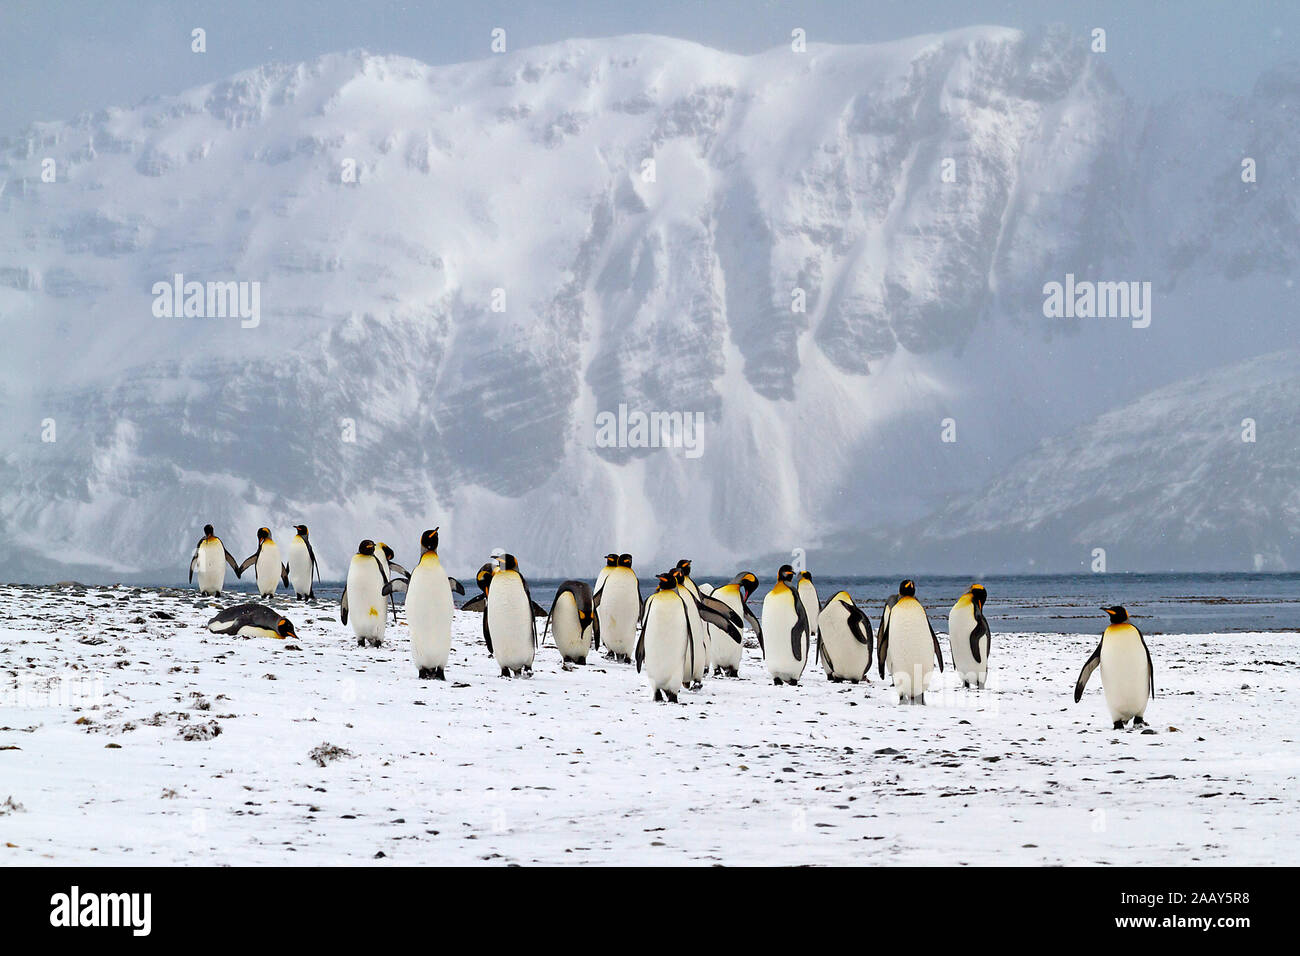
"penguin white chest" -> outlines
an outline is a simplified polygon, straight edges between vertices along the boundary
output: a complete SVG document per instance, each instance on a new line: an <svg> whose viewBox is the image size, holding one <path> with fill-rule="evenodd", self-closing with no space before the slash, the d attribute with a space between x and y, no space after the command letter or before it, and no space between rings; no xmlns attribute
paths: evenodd
<svg viewBox="0 0 1300 956"><path fill-rule="evenodd" d="M224 589L226 562L224 545L218 540L214 539L200 544L196 572L200 593L217 593Z"/></svg>
<svg viewBox="0 0 1300 956"><path fill-rule="evenodd" d="M1149 700L1150 688L1147 653L1135 629L1127 625L1108 630L1103 639L1100 656L1100 668L1104 694L1112 719L1117 721L1143 715Z"/></svg>
<svg viewBox="0 0 1300 956"><path fill-rule="evenodd" d="M720 629L710 625L710 639L709 654L712 665L725 669L734 669L740 664L743 656L742 644L734 640ZM743 617L743 606L738 588L733 586L721 588L714 592L713 596L724 603L739 616Z"/></svg>
<svg viewBox="0 0 1300 956"><path fill-rule="evenodd" d="M437 556L426 553L411 573L405 604L413 661L418 669L433 669L446 668L451 641L451 626L454 608L450 584Z"/></svg>
<svg viewBox="0 0 1300 956"><path fill-rule="evenodd" d="M565 661L585 661L590 650L591 641L589 631L585 630L580 620L576 601L572 593L566 591L557 597L550 619L551 632L557 648Z"/></svg>
<svg viewBox="0 0 1300 956"><path fill-rule="evenodd" d="M306 544L300 536L294 536L287 548L287 562L289 569L289 582L298 596L305 596L312 593L312 581L313 573L310 553Z"/></svg>
<svg viewBox="0 0 1300 956"><path fill-rule="evenodd" d="M686 666L685 679L691 681L702 681L707 671L710 661L710 648L709 631L699 614L698 606L692 594L688 590L680 595L684 602L689 624L689 635L690 641L686 655Z"/></svg>
<svg viewBox="0 0 1300 956"><path fill-rule="evenodd" d="M260 594L268 596L274 594L281 581L282 567L279 546L272 541L267 541L262 547L259 553L256 564L256 582Z"/></svg>
<svg viewBox="0 0 1300 956"><path fill-rule="evenodd" d="M987 675L989 641L987 635L982 635L979 639L980 661L976 661L973 655L969 636L977 626L973 605L967 599L962 599L950 610L948 632L949 640L954 667L965 683L983 686Z"/></svg>
<svg viewBox="0 0 1300 956"><path fill-rule="evenodd" d="M669 592L657 592L651 599L644 633L642 637L644 655L643 670L652 689L676 695L684 681L688 642L686 610L677 597Z"/></svg>
<svg viewBox="0 0 1300 956"><path fill-rule="evenodd" d="M819 626L819 601L816 589L812 582L806 579L800 581L798 585L798 594L809 624L810 631L814 637Z"/></svg>
<svg viewBox="0 0 1300 956"><path fill-rule="evenodd" d="M611 653L625 657L631 656L634 650L637 621L640 613L640 600L637 587L637 580L632 570L621 568L611 570L607 576L601 591L601 601L597 611L600 621L601 638Z"/></svg>
<svg viewBox="0 0 1300 956"><path fill-rule="evenodd" d="M350 565L346 583L348 603L349 621L357 637L379 639L383 637L386 624L387 603L382 593L384 583L380 567L373 556L359 554L354 556Z"/></svg>
<svg viewBox="0 0 1300 956"><path fill-rule="evenodd" d="M933 640L925 610L917 600L905 597L899 600L890 611L888 619L888 666L900 699L916 699L922 697L927 688L934 665Z"/></svg>
<svg viewBox="0 0 1300 956"><path fill-rule="evenodd" d="M532 611L522 580L515 571L500 571L491 579L486 608L486 622L490 632L494 656L500 667L515 670L532 666L535 650Z"/></svg>
<svg viewBox="0 0 1300 956"><path fill-rule="evenodd" d="M792 633L797 625L798 617L794 604L799 596L787 587L779 591L773 590L764 599L761 618L761 624L764 636L764 652L765 662L772 677L784 681L797 680L801 677L807 661L808 637L806 633L799 637L800 647L799 654L796 658Z"/></svg>

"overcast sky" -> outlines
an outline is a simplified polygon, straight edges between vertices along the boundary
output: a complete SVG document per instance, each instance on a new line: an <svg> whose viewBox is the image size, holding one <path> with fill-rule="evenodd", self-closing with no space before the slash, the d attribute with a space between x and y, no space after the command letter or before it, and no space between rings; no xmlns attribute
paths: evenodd
<svg viewBox="0 0 1300 956"><path fill-rule="evenodd" d="M505 27L512 50L578 36L654 33L689 39L734 52L751 53L787 43L792 27L803 27L812 42L876 42L977 24L1027 27L1060 22L1085 32L1098 25L1107 28L1110 66L1129 94L1139 99L1203 85L1243 93L1266 66L1300 55L1300 3L1292 0L1060 2L1005 0L835 0L788 2L781 0L551 0L452 0L404 3L369 0L174 2L87 0L0 0L0 135L17 132L35 120L67 119L84 110L133 105L149 95L174 93L273 60L296 61L351 48L402 54L430 63L457 62L485 57L492 27ZM207 30L207 53L190 53L190 31L196 26Z"/></svg>

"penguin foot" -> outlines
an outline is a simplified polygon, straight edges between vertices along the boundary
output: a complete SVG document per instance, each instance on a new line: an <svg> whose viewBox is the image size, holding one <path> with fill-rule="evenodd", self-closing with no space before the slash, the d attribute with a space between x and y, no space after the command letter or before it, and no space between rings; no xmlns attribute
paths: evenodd
<svg viewBox="0 0 1300 956"><path fill-rule="evenodd" d="M656 688L654 691L653 701L657 702L663 702L663 696L661 690Z"/></svg>
<svg viewBox="0 0 1300 956"><path fill-rule="evenodd" d="M776 686L780 686L784 683L780 678L773 678L774 684Z"/></svg>
<svg viewBox="0 0 1300 956"><path fill-rule="evenodd" d="M670 703L674 704L678 703L678 695L672 692L664 691L665 695Z"/></svg>
<svg viewBox="0 0 1300 956"><path fill-rule="evenodd" d="M797 686L799 681L795 679L787 680L787 684L791 686Z"/></svg>
<svg viewBox="0 0 1300 956"><path fill-rule="evenodd" d="M505 678L509 678L512 676L510 668L502 667L501 670L500 677Z"/></svg>
<svg viewBox="0 0 1300 956"><path fill-rule="evenodd" d="M434 675L433 669L420 667L418 670L418 678L424 680L431 679Z"/></svg>
<svg viewBox="0 0 1300 956"><path fill-rule="evenodd" d="M1134 727L1141 726L1146 724L1142 716L1138 715L1133 718L1133 723Z"/></svg>
<svg viewBox="0 0 1300 956"><path fill-rule="evenodd" d="M734 667L726 669L727 675L733 678L739 678L738 668Z"/></svg>
<svg viewBox="0 0 1300 956"><path fill-rule="evenodd" d="M828 675L828 680L833 683L841 683L844 679L841 677L832 675Z"/></svg>
<svg viewBox="0 0 1300 956"><path fill-rule="evenodd" d="M366 638L357 638L357 646L362 647L366 645Z"/></svg>
<svg viewBox="0 0 1300 956"><path fill-rule="evenodd" d="M438 667L433 670L433 674L434 678L440 681L446 681L445 670L443 667Z"/></svg>
<svg viewBox="0 0 1300 956"><path fill-rule="evenodd" d="M1121 730L1125 728L1125 722L1121 720L1116 720L1113 725L1113 730Z"/></svg>

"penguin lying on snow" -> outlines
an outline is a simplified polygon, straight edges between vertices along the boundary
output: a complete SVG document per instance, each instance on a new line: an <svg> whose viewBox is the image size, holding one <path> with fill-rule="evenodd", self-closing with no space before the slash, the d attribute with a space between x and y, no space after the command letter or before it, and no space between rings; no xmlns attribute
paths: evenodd
<svg viewBox="0 0 1300 956"><path fill-rule="evenodd" d="M243 637L259 637L283 639L297 637L293 624L270 608L259 604L247 603L232 607L222 611L209 620L206 626L211 632L221 634L231 634Z"/></svg>
<svg viewBox="0 0 1300 956"><path fill-rule="evenodd" d="M1100 609L1108 614L1111 623L1105 630L1095 650L1085 663L1076 682L1074 700L1078 703L1093 672L1100 666L1103 689L1114 729L1122 729L1130 718L1135 727L1145 724L1144 715L1149 699L1155 697L1152 660L1141 631L1129 621L1128 613L1123 606L1112 606Z"/></svg>

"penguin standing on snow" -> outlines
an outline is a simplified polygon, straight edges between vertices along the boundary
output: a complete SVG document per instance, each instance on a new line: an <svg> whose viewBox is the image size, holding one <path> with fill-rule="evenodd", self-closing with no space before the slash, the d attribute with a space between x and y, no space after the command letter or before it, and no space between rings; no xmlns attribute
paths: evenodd
<svg viewBox="0 0 1300 956"><path fill-rule="evenodd" d="M293 624L270 608L263 605L252 603L245 603L222 611L209 620L206 626L211 632L219 634L231 634L243 637L262 637L278 639L297 638Z"/></svg>
<svg viewBox="0 0 1300 956"><path fill-rule="evenodd" d="M255 577L259 593L263 596L273 596L281 583L288 584L287 568L281 563L279 547L272 538L269 528L263 527L257 531L258 547L254 554L244 560L238 570L240 575L251 566L255 566Z"/></svg>
<svg viewBox="0 0 1300 956"><path fill-rule="evenodd" d="M1078 703L1092 674L1100 665L1103 690L1114 728L1122 729L1130 718L1135 726L1145 725L1144 715L1149 699L1155 697L1152 660L1142 633L1131 622L1123 605L1101 608L1109 616L1110 622L1093 653L1084 664L1075 686L1074 699Z"/></svg>
<svg viewBox="0 0 1300 956"><path fill-rule="evenodd" d="M595 614L591 587L584 581L566 580L558 588L549 614L546 628L553 636L555 644L566 664L586 664L588 655L593 648L598 649L600 640L598 620Z"/></svg>
<svg viewBox="0 0 1300 956"><path fill-rule="evenodd" d="M421 539L421 557L407 577L388 580L381 593L390 596L396 591L406 590L405 608L411 643L412 658L420 679L445 680L445 671L451 643L451 625L454 606L451 592L465 593L461 583L445 574L438 555L439 532L437 528L423 532Z"/></svg>
<svg viewBox="0 0 1300 956"><path fill-rule="evenodd" d="M632 567L632 555L624 553L619 555L616 566L605 569L604 581L594 595L593 601L603 641L610 656L619 661L630 661L635 646L637 624L641 614L642 603L638 579Z"/></svg>
<svg viewBox="0 0 1300 956"><path fill-rule="evenodd" d="M385 571L377 555L375 541L364 539L351 560L340 605L340 621L347 625L351 616L351 624L359 646L363 646L368 642L377 647L382 644L387 620L387 600L383 591L388 583Z"/></svg>
<svg viewBox="0 0 1300 956"><path fill-rule="evenodd" d="M758 579L753 572L745 571L736 575L729 583L714 590L710 596L726 605L752 627L761 644L761 626L747 605L747 600L758 587ZM711 642L711 659L716 674L738 677L738 669L743 657L743 643L736 641L717 640Z"/></svg>
<svg viewBox="0 0 1300 956"><path fill-rule="evenodd" d="M483 624L485 642L495 658L503 677L527 674L531 677L537 642L534 615L535 604L532 600L526 581L520 572L516 557L508 553L501 559L501 566L493 572L489 582Z"/></svg>
<svg viewBox="0 0 1300 956"><path fill-rule="evenodd" d="M237 579L242 573L240 567L215 534L212 524L206 524L203 535L196 545L189 567L189 581L193 582L196 571L199 579L199 591L201 595L220 595L224 588L226 565L236 572Z"/></svg>
<svg viewBox="0 0 1300 956"><path fill-rule="evenodd" d="M986 589L981 584L972 584L968 591L962 595L950 610L949 619L949 638L951 655L954 668L962 678L963 686L981 689L986 685L991 635L983 610L987 595Z"/></svg>
<svg viewBox="0 0 1300 956"><path fill-rule="evenodd" d="M287 547L288 554L287 573L288 583L293 586L297 597L304 600L314 598L313 576L319 581L319 572L313 549L309 540L307 525L295 525L296 534Z"/></svg>
<svg viewBox="0 0 1300 956"><path fill-rule="evenodd" d="M798 573L796 589L808 620L812 639L816 640L819 622L820 603L811 572L805 570Z"/></svg>
<svg viewBox="0 0 1300 956"><path fill-rule="evenodd" d="M676 703L684 679L691 640L691 627L686 600L679 588L676 575L668 571L657 576L658 588L646 602L645 622L634 650L637 672L644 672L655 702L662 702L666 696L669 702Z"/></svg>
<svg viewBox="0 0 1300 956"><path fill-rule="evenodd" d="M809 622L798 594L793 585L794 570L789 564L780 566L776 581L764 600L762 610L762 629L765 635L763 647L765 662L775 684L797 685L807 664L810 635Z"/></svg>
<svg viewBox="0 0 1300 956"><path fill-rule="evenodd" d="M865 678L871 667L873 634L870 622L866 615L856 604L847 591L839 591L828 600L819 612L818 641L818 657L830 681L839 682L846 680L856 684Z"/></svg>
<svg viewBox="0 0 1300 956"><path fill-rule="evenodd" d="M900 583L898 594L890 598L883 615L878 638L878 667L882 679L888 666L900 701L924 703L924 694L936 660L942 673L943 661L937 636L930 625L924 608L915 597L915 583L909 579Z"/></svg>

